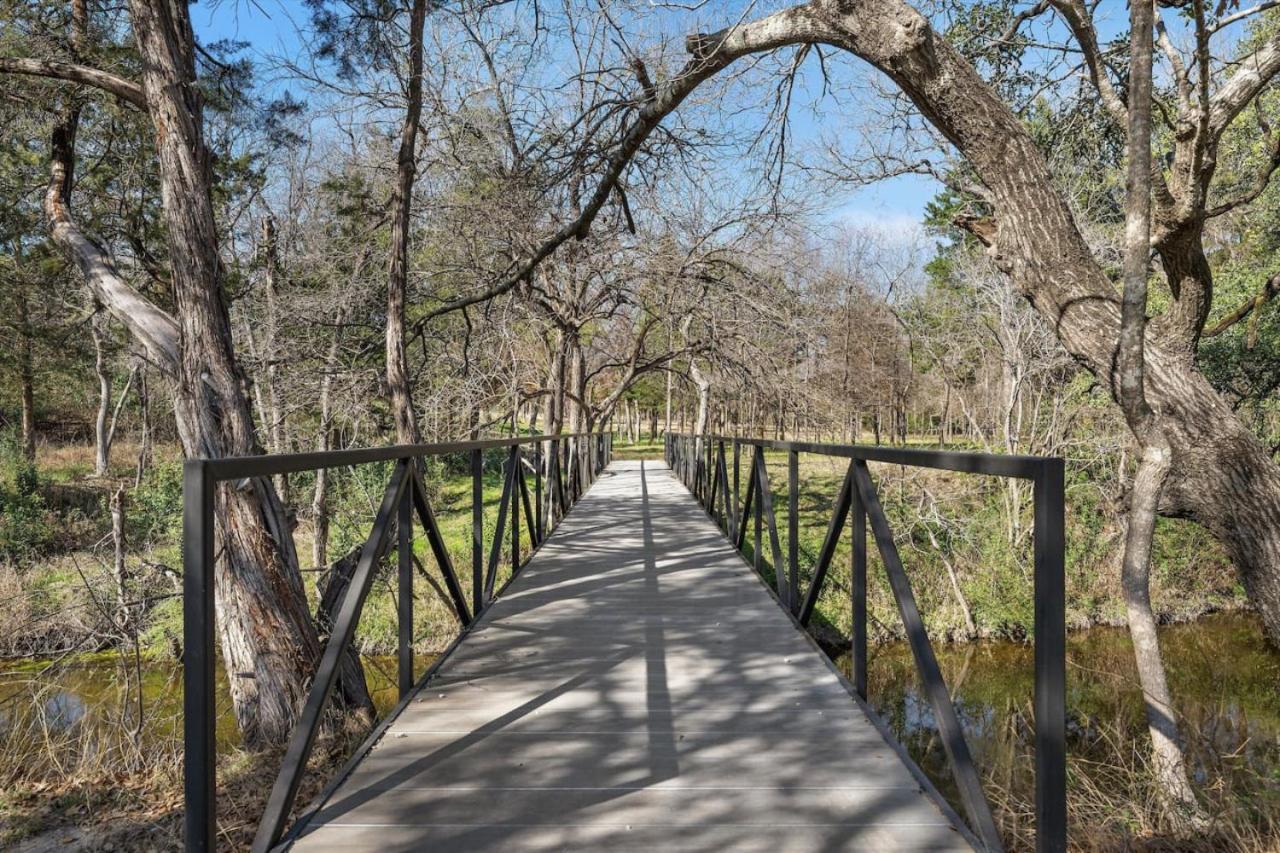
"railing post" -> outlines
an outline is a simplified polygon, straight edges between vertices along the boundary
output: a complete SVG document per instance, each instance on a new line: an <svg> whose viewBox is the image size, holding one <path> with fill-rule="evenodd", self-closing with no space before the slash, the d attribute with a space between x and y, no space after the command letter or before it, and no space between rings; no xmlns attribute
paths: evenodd
<svg viewBox="0 0 1280 853"><path fill-rule="evenodd" d="M184 687L184 737L185 847L186 851L214 851L216 843L216 741L214 624L215 620L214 577L214 481L203 460L189 460L184 465L183 495Z"/></svg>
<svg viewBox="0 0 1280 853"><path fill-rule="evenodd" d="M788 453L788 482L789 486L788 505L788 561L787 604L793 614L797 614L800 606L798 564L799 560L798 525L798 463L799 455L797 451L791 449Z"/></svg>
<svg viewBox="0 0 1280 853"><path fill-rule="evenodd" d="M859 490L855 486L851 494L851 570L852 624L851 661L853 680L856 692L863 700L867 700L867 654L866 513ZM862 461L855 461L854 465L864 465Z"/></svg>
<svg viewBox="0 0 1280 853"><path fill-rule="evenodd" d="M400 699L404 699L412 689L414 681L413 649L413 613L414 609L413 588L413 534L411 509L415 486L412 479L401 495L397 515L398 575L398 595L397 610L398 632L398 691ZM405 461L409 465L417 464L410 459Z"/></svg>
<svg viewBox="0 0 1280 853"><path fill-rule="evenodd" d="M537 441L534 445L535 489L535 527L534 536L536 543L540 544L543 540L543 529L544 531L542 496L543 453L542 446L543 442Z"/></svg>
<svg viewBox="0 0 1280 853"><path fill-rule="evenodd" d="M732 527L731 538L736 542L738 538L739 528L745 519L739 519L740 479L739 467L740 463L740 441L735 437L732 442L733 450L732 501Z"/></svg>
<svg viewBox="0 0 1280 853"><path fill-rule="evenodd" d="M484 589L483 492L483 451L479 448L471 450L472 500L472 613L478 615L484 605Z"/></svg>
<svg viewBox="0 0 1280 853"><path fill-rule="evenodd" d="M563 469L564 443L562 438L558 438L553 441L553 458L551 467L555 478L555 486L551 505L553 509L554 519L552 530L556 527L564 516L566 500Z"/></svg>
<svg viewBox="0 0 1280 853"><path fill-rule="evenodd" d="M713 498L714 452L709 434L704 439L703 489L708 510L714 515Z"/></svg>
<svg viewBox="0 0 1280 853"><path fill-rule="evenodd" d="M1034 583L1035 683L1036 841L1038 853L1061 853L1066 850L1067 828L1066 797L1065 696L1065 604L1064 463L1060 458L1041 461L1034 482Z"/></svg>
<svg viewBox="0 0 1280 853"><path fill-rule="evenodd" d="M751 476L756 478L756 499L754 503L754 531L753 564L757 574L761 573L762 563L761 551L763 526L763 495L764 485L758 471L758 466L763 464L763 449L757 445L752 463L752 471Z"/></svg>
<svg viewBox="0 0 1280 853"><path fill-rule="evenodd" d="M523 476L520 467L522 463L520 445L513 444L509 459L512 467L511 476L511 493L509 498L511 514L511 569L513 578L518 571L520 566L520 526L519 521L520 509L519 478Z"/></svg>

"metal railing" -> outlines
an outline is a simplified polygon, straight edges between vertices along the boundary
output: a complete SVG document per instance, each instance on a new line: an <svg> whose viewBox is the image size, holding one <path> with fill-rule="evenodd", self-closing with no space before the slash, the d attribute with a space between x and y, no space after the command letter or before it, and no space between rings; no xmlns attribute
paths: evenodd
<svg viewBox="0 0 1280 853"><path fill-rule="evenodd" d="M390 461L396 463L372 527L339 605L304 706L290 736L286 752L252 845L255 853L268 851L282 839L328 701L378 568L389 549L394 532L397 549L398 623L397 675L400 703L390 716L396 715L416 687L412 646L414 568L424 572L413 552L413 516L422 526L448 592L449 602L466 631L492 601L508 522L511 534L512 577L520 570L520 509L535 551L610 460L613 440L608 433L584 433L352 450L186 461L183 486L185 842L187 851L210 851L216 847L215 630L215 486L221 482ZM472 483L471 603L467 601L435 518L419 468L419 459L469 452ZM508 448L496 529L486 558L484 540L483 451ZM534 493L531 501L525 469L533 471ZM356 752L362 755L379 733L377 729ZM544 502L544 477L548 493Z"/></svg>
<svg viewBox="0 0 1280 853"><path fill-rule="evenodd" d="M762 542L766 525L778 599L803 628L809 625L847 518L851 527L852 674L854 691L867 700L867 630L866 525L868 518L906 634L960 797L974 833L989 851L1004 849L951 698L919 612L913 592L867 463L876 462L1030 480L1033 484L1034 516L1034 711L1036 846L1041 853L1058 853L1066 850L1065 646L1064 575L1064 461L1058 458L781 441L715 436L668 435L665 442L666 461L740 551L745 547L748 517L753 516L753 568L761 572ZM807 592L801 598L798 551L799 456L804 453L849 459ZM788 556L782 555L765 458L768 448L788 453ZM746 493L740 502L742 447L755 448L748 465ZM726 445L732 447L732 476L726 460Z"/></svg>

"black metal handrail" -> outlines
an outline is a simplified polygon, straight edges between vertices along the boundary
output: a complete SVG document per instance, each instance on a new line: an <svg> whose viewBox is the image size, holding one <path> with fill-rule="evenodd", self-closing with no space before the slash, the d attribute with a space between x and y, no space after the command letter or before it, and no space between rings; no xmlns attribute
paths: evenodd
<svg viewBox="0 0 1280 853"><path fill-rule="evenodd" d="M847 516L852 529L852 667L854 691L867 700L866 523L869 516L873 533L954 778L973 831L989 851L1004 849L991 810L922 619L867 463L878 462L1030 480L1033 484L1034 518L1034 711L1037 850L1046 853L1065 852L1067 835L1066 792L1065 699L1064 461L1058 458L708 436L667 435L664 445L666 461L741 552L745 543L747 518L754 512L753 568L761 570L763 528L766 521L772 554L777 598L803 628L809 625ZM798 459L800 452L850 459L806 595L800 596L798 557ZM788 557L782 557L764 455L766 448L788 453ZM740 502L740 458L742 446L753 447L744 500ZM726 442L732 446L733 473L730 479L726 457Z"/></svg>
<svg viewBox="0 0 1280 853"><path fill-rule="evenodd" d="M342 659L352 640L378 565L387 553L394 530L397 545L398 621L397 678L401 707L415 688L412 629L414 568L426 573L413 554L413 518L416 514L444 579L450 603L466 631L491 603L510 514L512 577L520 571L520 516L522 511L535 551L612 458L612 436L606 433L577 433L436 444L232 458L188 460L184 466L184 768L186 850L209 851L216 847L215 626L215 487L219 482L386 461L396 462L372 528L343 596L332 628L253 842L254 853L268 851L282 839L327 703L333 691ZM472 590L470 608L437 524L419 471L419 459L470 452L472 483ZM486 560L483 524L483 450L509 448L493 541ZM534 496L531 502L525 468L534 473ZM531 465L525 457L530 445L535 459ZM543 478L549 490L544 511Z"/></svg>

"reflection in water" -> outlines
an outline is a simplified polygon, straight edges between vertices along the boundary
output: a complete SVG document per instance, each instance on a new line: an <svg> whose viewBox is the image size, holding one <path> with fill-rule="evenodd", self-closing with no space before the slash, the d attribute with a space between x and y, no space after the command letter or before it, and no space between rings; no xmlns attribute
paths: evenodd
<svg viewBox="0 0 1280 853"><path fill-rule="evenodd" d="M85 703L77 694L64 691L57 691L45 700L42 711L43 718L47 726L56 731L66 730L83 718L86 711Z"/></svg>
<svg viewBox="0 0 1280 853"><path fill-rule="evenodd" d="M1224 614L1161 629L1161 642L1192 773L1198 783L1221 779L1242 797L1265 788L1273 807L1280 797L1280 654L1268 647L1253 617ZM935 648L975 760L985 776L1028 801L1033 795L1033 647L999 640ZM1092 771L1093 766L1128 767L1147 749L1146 719L1127 631L1117 628L1097 628L1068 637L1067 706L1068 757L1073 774ZM873 650L869 665L869 700L920 765L954 804L959 804L945 756L937 737L932 711L919 683L906 642L885 645ZM847 656L838 662L847 674L849 665Z"/></svg>
<svg viewBox="0 0 1280 853"><path fill-rule="evenodd" d="M0 664L0 737L7 736L20 721L54 733L70 732L78 726L91 726L103 729L131 725L136 713L137 675L121 666L117 655L87 655L75 662L52 665L47 660ZM182 686L182 665L170 660L143 660L141 675L145 719L144 738L169 739L181 738ZM390 709L397 699L396 660L393 656L366 656L363 660L373 699L380 714ZM225 674L219 666L217 674L218 739L220 748L232 747L238 742ZM432 662L419 656L416 663L420 671Z"/></svg>

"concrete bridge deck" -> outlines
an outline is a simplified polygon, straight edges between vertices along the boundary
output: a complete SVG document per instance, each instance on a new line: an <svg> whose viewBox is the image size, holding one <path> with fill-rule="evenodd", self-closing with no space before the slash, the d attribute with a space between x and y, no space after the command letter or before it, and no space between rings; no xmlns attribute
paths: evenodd
<svg viewBox="0 0 1280 853"><path fill-rule="evenodd" d="M609 466L554 533L309 822L293 851L488 850L836 851L973 850L952 813L862 710L834 668L772 597L692 497L661 462L618 461Z"/></svg>

